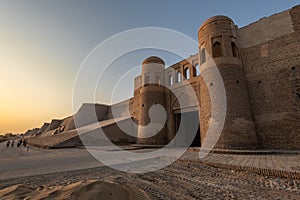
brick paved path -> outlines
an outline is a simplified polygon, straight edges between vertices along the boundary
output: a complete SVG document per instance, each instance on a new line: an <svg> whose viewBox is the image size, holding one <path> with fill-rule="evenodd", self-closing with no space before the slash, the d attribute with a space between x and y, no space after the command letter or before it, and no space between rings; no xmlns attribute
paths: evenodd
<svg viewBox="0 0 300 200"><path fill-rule="evenodd" d="M198 149L191 149L181 158L183 159L194 160L206 163L212 166L225 168L230 169L242 170L246 170L264 175L269 175L282 177L287 178L300 179L300 152L293 152L281 151L283 152L275 151L247 151L245 152L241 151L237 151L231 152L234 154L229 154L230 152L209 153L208 155L203 158L199 159Z"/></svg>

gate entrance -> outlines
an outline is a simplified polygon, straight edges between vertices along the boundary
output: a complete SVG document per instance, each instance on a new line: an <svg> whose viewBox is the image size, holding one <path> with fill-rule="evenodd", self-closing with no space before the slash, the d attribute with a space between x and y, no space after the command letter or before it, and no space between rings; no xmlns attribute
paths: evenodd
<svg viewBox="0 0 300 200"><path fill-rule="evenodd" d="M176 134L178 131L180 127L183 132L185 134L183 134L179 137L178 138L177 142L177 146L187 146L189 142L190 144L191 142L190 147L201 147L201 137L200 132L199 113L196 111L192 111L194 112L187 112L179 113L175 114L175 128ZM192 123L198 122L197 128L196 131L196 136L194 130L193 131L190 129L195 129L195 124ZM182 119L183 121L183 122L181 121Z"/></svg>

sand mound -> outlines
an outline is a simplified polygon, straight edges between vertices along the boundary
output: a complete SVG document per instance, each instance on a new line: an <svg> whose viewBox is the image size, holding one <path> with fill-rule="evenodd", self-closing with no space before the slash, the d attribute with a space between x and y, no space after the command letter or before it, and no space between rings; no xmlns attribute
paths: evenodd
<svg viewBox="0 0 300 200"><path fill-rule="evenodd" d="M138 188L132 187L111 183L100 181L90 180L88 181L82 181L66 186L62 186L46 188L42 187L31 187L23 185L17 185L13 186L0 190L0 199L75 199L84 199L88 200L105 199L120 199L124 200L129 199L152 199L149 194Z"/></svg>

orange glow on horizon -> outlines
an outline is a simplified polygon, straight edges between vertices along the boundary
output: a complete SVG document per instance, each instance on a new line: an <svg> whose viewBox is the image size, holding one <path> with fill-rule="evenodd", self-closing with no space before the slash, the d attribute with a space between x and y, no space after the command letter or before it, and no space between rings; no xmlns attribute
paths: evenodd
<svg viewBox="0 0 300 200"><path fill-rule="evenodd" d="M72 113L72 86L75 73L67 71L63 61L57 61L47 54L47 52L40 52L34 45L25 43L26 39L18 38L12 34L7 38L6 42L0 40L0 96L0 134L11 133L24 133L26 130L40 127L45 122L49 122L53 118L63 118ZM15 41L13 44L9 41Z"/></svg>

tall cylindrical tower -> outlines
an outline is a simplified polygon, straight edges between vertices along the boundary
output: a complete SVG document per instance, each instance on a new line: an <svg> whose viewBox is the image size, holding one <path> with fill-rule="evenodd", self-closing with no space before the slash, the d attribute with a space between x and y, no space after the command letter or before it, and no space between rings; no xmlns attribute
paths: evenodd
<svg viewBox="0 0 300 200"><path fill-rule="evenodd" d="M257 148L258 144L250 107L248 94L241 57L239 53L237 33L236 34L237 27L231 19L225 16L215 16L205 21L200 28L198 32L199 54L199 59L201 74L203 77L200 89L201 90L200 107L201 117L200 121L201 131L201 139L204 140L209 126L213 120L211 116L211 97L208 91L213 87L217 87L214 84L214 78L215 74L212 74L212 66L216 65L222 77L225 89L227 102L226 105L226 116L223 130L214 148L227 149L252 149ZM207 84L204 80L205 78L210 81ZM215 62L208 62L211 60Z"/></svg>
<svg viewBox="0 0 300 200"><path fill-rule="evenodd" d="M166 106L165 90L164 83L164 74L165 64L163 60L155 56L150 57L145 59L142 64L142 85L140 90L139 115L138 140L138 144L161 145L166 144L167 142L166 114L165 110Z"/></svg>

